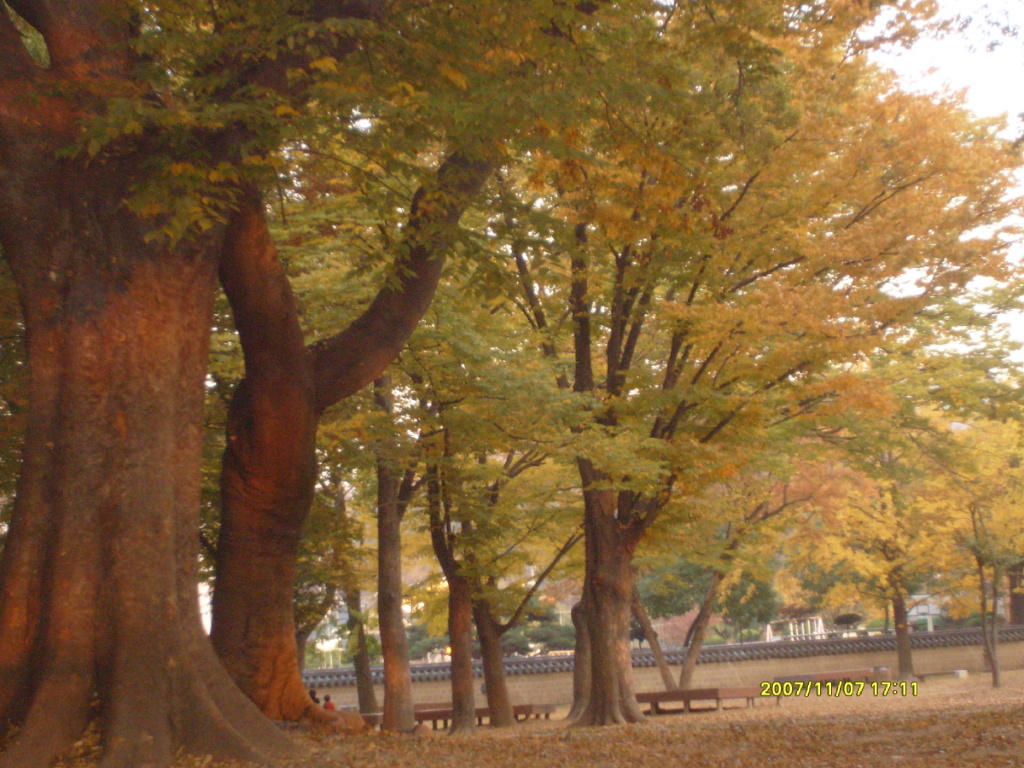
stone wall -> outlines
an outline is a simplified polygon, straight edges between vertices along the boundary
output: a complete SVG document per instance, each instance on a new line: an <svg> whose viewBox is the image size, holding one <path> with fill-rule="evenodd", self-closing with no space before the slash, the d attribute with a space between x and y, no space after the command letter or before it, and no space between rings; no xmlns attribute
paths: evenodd
<svg viewBox="0 0 1024 768"><path fill-rule="evenodd" d="M884 666L896 669L895 650L875 650L866 652L822 655L803 655L799 657L704 662L697 666L692 684L696 687L735 685L754 685L777 676L814 672ZM513 703L526 703L568 705L572 697L572 671L509 674L508 680ZM913 655L915 671L919 674L940 673L962 668L972 674L985 672L986 668L981 645L961 645L915 648ZM451 701L449 680L418 680L413 683L413 696L417 703ZM1004 669L1024 669L1024 639L1001 643L999 647L1000 666ZM635 688L637 692L663 689L660 675L656 667L634 667ZM329 693L339 706L355 706L357 702L355 686L321 684L316 687L320 693ZM483 705L486 699L478 687L478 702ZM316 684L316 680L310 674L306 676L310 684ZM378 686L379 702L383 696L382 686ZM672 665L673 673L678 675L679 666Z"/></svg>

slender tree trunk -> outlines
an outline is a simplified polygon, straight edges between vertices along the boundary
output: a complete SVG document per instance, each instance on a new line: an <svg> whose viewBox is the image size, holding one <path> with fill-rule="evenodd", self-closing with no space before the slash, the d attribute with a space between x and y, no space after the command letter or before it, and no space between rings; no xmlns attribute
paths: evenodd
<svg viewBox="0 0 1024 768"><path fill-rule="evenodd" d="M450 733L473 731L476 726L473 661L472 655L473 603L472 589L455 554L455 542L457 535L453 530L444 484L441 460L449 455L448 436L444 429L437 436L444 444L443 456L435 456L426 469L427 507L432 545L448 585L448 630L450 649L450 667L453 714ZM471 524L463 523L463 531L468 533Z"/></svg>
<svg viewBox="0 0 1024 768"><path fill-rule="evenodd" d="M315 629L315 626L306 626L304 627L299 627L296 632L296 641L297 655L300 671L305 670L305 656L309 638Z"/></svg>
<svg viewBox="0 0 1024 768"><path fill-rule="evenodd" d="M54 158L74 137L60 135L50 147L41 141L41 122L32 122L26 135L0 134L0 245L11 267L24 311L30 381L30 404L21 475L0 571L0 721L20 724L20 730L0 760L4 768L48 765L78 739L98 710L103 725L103 768L168 764L179 751L255 760L261 751L285 752L290 744L235 687L219 665L201 626L196 580L203 391L215 274L212 241L169 248L145 238L146 228L123 203L147 158L129 153L88 163Z"/></svg>
<svg viewBox="0 0 1024 768"><path fill-rule="evenodd" d="M906 597L900 588L893 585L892 601L893 617L897 642L897 658L899 679L908 680L914 677L914 672Z"/></svg>
<svg viewBox="0 0 1024 768"><path fill-rule="evenodd" d="M487 703L490 713L489 722L492 727L506 727L516 724L505 673L504 656L501 639L501 628L493 615L487 602L477 598L473 603L473 616L481 648Z"/></svg>
<svg viewBox="0 0 1024 768"><path fill-rule="evenodd" d="M634 585L631 604L631 611L634 618L639 624L652 651L666 690L676 690L676 684L664 654L657 634L642 602L639 593Z"/></svg>
<svg viewBox="0 0 1024 768"><path fill-rule="evenodd" d="M995 605L989 611L988 594L986 583L984 561L976 555L976 564L979 582L979 591L981 615L981 624L984 655L990 669L993 687L1000 687L1001 679L997 653L995 636L997 631L996 622L996 610ZM993 581L999 574L994 573Z"/></svg>
<svg viewBox="0 0 1024 768"><path fill-rule="evenodd" d="M992 677L992 688L1001 688L1001 673L998 655L998 639L999 625L998 621L999 585L1002 574L998 565L993 565L992 602L991 618L988 645L989 651L988 655Z"/></svg>
<svg viewBox="0 0 1024 768"><path fill-rule="evenodd" d="M1009 623L1013 625L1024 625L1024 560L1013 565L1008 569L1009 607Z"/></svg>
<svg viewBox="0 0 1024 768"><path fill-rule="evenodd" d="M409 732L416 726L412 693L411 669L403 609L402 556L401 524L412 486L408 472L405 476L385 457L379 456L376 463L377 477L378 585L378 615L384 667L384 702L382 730ZM374 395L377 406L389 414L393 411L390 377L384 375L374 383Z"/></svg>
<svg viewBox="0 0 1024 768"><path fill-rule="evenodd" d="M633 684L632 655L629 640L629 628L633 584L631 560L636 543L622 533L617 518L617 494L613 491L595 487L602 478L586 460L579 460L584 487L586 562L583 609L586 613L586 628L590 645L590 697L575 721L576 725L599 725L643 721L644 717L636 701Z"/></svg>
<svg viewBox="0 0 1024 768"><path fill-rule="evenodd" d="M476 726L473 659L472 654L472 592L469 583L459 574L448 576L449 596L448 632L451 651L451 684L453 713L450 733L461 733L473 731Z"/></svg>
<svg viewBox="0 0 1024 768"><path fill-rule="evenodd" d="M692 679L716 602L723 576L720 571L713 571L707 591L693 623L688 632L689 641L679 677L679 688L686 689L690 687Z"/></svg>
<svg viewBox="0 0 1024 768"><path fill-rule="evenodd" d="M380 711L372 676L371 663L364 619L363 621L360 590L354 588L345 590L344 598L349 614L347 625L350 634L355 633L355 647L353 657L353 663L356 679L359 709L360 713L372 713Z"/></svg>

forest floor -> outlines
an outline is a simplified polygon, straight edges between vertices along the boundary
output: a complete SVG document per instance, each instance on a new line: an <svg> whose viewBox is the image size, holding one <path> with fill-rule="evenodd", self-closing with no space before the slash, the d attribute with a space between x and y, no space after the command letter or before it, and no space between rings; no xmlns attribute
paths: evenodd
<svg viewBox="0 0 1024 768"><path fill-rule="evenodd" d="M931 677L919 684L917 696L804 697L784 699L779 707L770 699L753 707L651 717L643 724L596 728L571 728L559 719L524 723L509 729L480 728L474 733L449 737L441 731L416 737L380 734L343 738L310 739L311 754L294 764L294 768L554 768L805 768L873 768L880 767L933 768L969 766L1024 766L1024 672L1004 672L1003 687L993 690L989 674L976 674L967 678ZM227 768L227 764L192 758L178 763L179 768ZM75 761L65 765L77 767L89 764Z"/></svg>
<svg viewBox="0 0 1024 768"><path fill-rule="evenodd" d="M867 694L854 698L809 697L784 699L780 706L767 703L748 708L658 716L641 725L573 729L558 721L532 721L512 729L481 728L474 734L451 737L437 733L422 738L369 736L321 744L311 764L323 768L619 768L674 768L681 765L702 768L819 768L836 766L844 768L974 766L1024 766L1024 670L1003 673L1003 688L992 689L989 674L976 674L967 678L929 677L918 686L918 695L877 697Z"/></svg>

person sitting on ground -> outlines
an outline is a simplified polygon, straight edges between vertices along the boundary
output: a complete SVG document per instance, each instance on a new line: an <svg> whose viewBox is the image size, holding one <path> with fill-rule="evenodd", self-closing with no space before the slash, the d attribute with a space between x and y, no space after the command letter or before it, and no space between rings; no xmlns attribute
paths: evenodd
<svg viewBox="0 0 1024 768"><path fill-rule="evenodd" d="M316 689L312 687L309 691L310 698L314 703L319 704L320 700L317 695Z"/></svg>
<svg viewBox="0 0 1024 768"><path fill-rule="evenodd" d="M331 701L331 697L329 694L325 694L323 707L326 710L334 711L336 708L335 704Z"/></svg>

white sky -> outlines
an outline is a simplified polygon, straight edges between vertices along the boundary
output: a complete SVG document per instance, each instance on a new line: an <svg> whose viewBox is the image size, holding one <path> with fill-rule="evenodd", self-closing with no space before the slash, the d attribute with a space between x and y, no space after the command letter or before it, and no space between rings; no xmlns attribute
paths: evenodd
<svg viewBox="0 0 1024 768"><path fill-rule="evenodd" d="M1022 125L1016 119L1024 110L1024 1L1016 0L940 0L941 16L968 15L974 20L963 33L953 33L940 40L922 40L909 51L904 51L893 57L884 57L883 62L902 74L904 81L927 90L938 90L944 88L965 89L967 104L974 111L983 115L996 115L1007 113L1011 119L1011 129L1018 133ZM986 14L995 21L1020 27L1022 38L1003 36L985 21Z"/></svg>
<svg viewBox="0 0 1024 768"><path fill-rule="evenodd" d="M912 49L878 57L880 62L896 71L905 85L917 90L932 91L963 91L967 107L981 116L1008 116L1007 136L1015 138L1024 134L1024 0L939 0L940 17L970 17L973 21L961 32L953 32L940 39L919 40ZM1005 318L1014 338L1024 344L1024 318L1015 313ZM996 24L1008 25L1019 29L1019 38L1001 33ZM1014 250L1017 258L1024 258L1024 243L1018 243ZM1021 174L1021 187L1024 191L1024 174ZM1024 353L1015 356L1024 360Z"/></svg>

